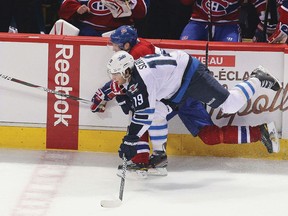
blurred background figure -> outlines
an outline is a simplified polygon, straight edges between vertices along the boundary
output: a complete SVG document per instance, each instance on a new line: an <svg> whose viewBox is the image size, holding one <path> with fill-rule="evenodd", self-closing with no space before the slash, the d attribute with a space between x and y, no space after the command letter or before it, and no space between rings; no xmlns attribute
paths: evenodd
<svg viewBox="0 0 288 216"><path fill-rule="evenodd" d="M64 0L60 8L59 13L59 17L69 22L75 26L80 30L79 35L92 36L100 36L104 33L114 30L122 25L133 25L137 19L143 19L147 13L148 1L142 0Z"/></svg>
<svg viewBox="0 0 288 216"><path fill-rule="evenodd" d="M277 10L277 23L275 30L272 34L273 35L267 35L269 36L268 41L270 43L288 43L288 0L277 0L277 6L276 4ZM271 18L273 18L273 14L276 14L275 12L273 13L273 10L271 12ZM274 2L271 0L270 4L272 4ZM271 5L271 10L272 8L273 9L273 5Z"/></svg>
<svg viewBox="0 0 288 216"><path fill-rule="evenodd" d="M58 13L60 6L61 5L63 0L40 0L42 1L41 5L43 16L45 27L44 25L45 33L48 34L51 30L52 28L55 23L59 18Z"/></svg>
<svg viewBox="0 0 288 216"><path fill-rule="evenodd" d="M180 36L183 29L188 22L192 11L192 7L188 5L184 5L178 0L150 0L150 6L147 14L145 18L139 21L137 21L135 26L137 30L139 37L145 38L168 39L172 39L179 40Z"/></svg>
<svg viewBox="0 0 288 216"><path fill-rule="evenodd" d="M242 41L241 35L240 20L240 13L243 1L233 0L228 2L221 0L217 1L211 0L179 0L185 5L191 5L192 9L191 17L189 23L185 27L180 37L181 40L198 40L211 41L234 42L238 42ZM266 0L247 0L255 7L260 22L264 22L266 4Z"/></svg>
<svg viewBox="0 0 288 216"><path fill-rule="evenodd" d="M9 27L13 28L15 32L24 33L37 33L44 32L44 23L41 6L43 0L0 0L0 32L9 32Z"/></svg>

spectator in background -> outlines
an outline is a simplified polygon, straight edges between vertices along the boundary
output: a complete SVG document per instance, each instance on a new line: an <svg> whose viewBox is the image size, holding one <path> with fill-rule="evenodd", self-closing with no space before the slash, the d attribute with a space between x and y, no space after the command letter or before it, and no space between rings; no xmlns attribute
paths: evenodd
<svg viewBox="0 0 288 216"><path fill-rule="evenodd" d="M135 26L137 30L139 36L145 38L168 39L173 39L178 40L180 36L183 29L188 22L192 11L192 7L184 5L178 0L151 0L150 5L147 16L143 20L137 21Z"/></svg>
<svg viewBox="0 0 288 216"><path fill-rule="evenodd" d="M271 43L287 43L288 41L288 4L288 0L279 0L277 1L278 5L278 16L279 14L278 22L276 28L276 29L273 33L268 39L268 42Z"/></svg>
<svg viewBox="0 0 288 216"><path fill-rule="evenodd" d="M62 0L39 0L43 2L42 3L41 5L44 21L45 26L44 27L44 31L45 33L49 33L51 30L56 21L59 19L58 14L59 9L61 4L62 4Z"/></svg>
<svg viewBox="0 0 288 216"><path fill-rule="evenodd" d="M40 33L43 29L44 26L42 13L41 8L41 0L0 0L0 32L8 32L11 25L15 27L19 33Z"/></svg>
<svg viewBox="0 0 288 216"><path fill-rule="evenodd" d="M267 42L268 37L272 35L276 28L277 23L278 21L277 8L276 4L276 0L270 0L265 3L267 3L264 18L265 19L257 23L255 30L254 36L252 39L253 42Z"/></svg>
<svg viewBox="0 0 288 216"><path fill-rule="evenodd" d="M79 35L86 36L100 36L104 33L113 30L122 25L133 25L136 19L142 19L146 16L147 12L147 3L143 0L64 0L59 10L59 17L69 22L75 26L80 29Z"/></svg>
<svg viewBox="0 0 288 216"><path fill-rule="evenodd" d="M241 35L241 31L239 23L240 15L240 11L243 1L236 0L227 2L228 1L198 0L180 0L183 4L188 5L192 5L193 9L191 17L189 22L184 29L180 37L181 40L206 40L211 41L234 42L239 42L242 40ZM265 15L266 0L249 0L255 7L260 20L263 22Z"/></svg>
<svg viewBox="0 0 288 216"><path fill-rule="evenodd" d="M255 35L255 31L259 22L259 18L257 14L257 12L253 4L246 2L242 4L241 8L240 17L240 21L241 35L242 41L252 41L252 39Z"/></svg>

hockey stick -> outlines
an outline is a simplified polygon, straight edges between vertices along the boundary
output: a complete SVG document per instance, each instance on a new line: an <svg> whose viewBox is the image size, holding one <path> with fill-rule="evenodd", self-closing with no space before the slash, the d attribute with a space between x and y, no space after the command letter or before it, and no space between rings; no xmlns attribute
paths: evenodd
<svg viewBox="0 0 288 216"><path fill-rule="evenodd" d="M211 0L208 1L209 5L208 16L208 34L205 50L205 65L208 70L209 54L209 42L211 41L212 37L212 16L211 12L212 8L211 4ZM207 104L205 103L203 104L205 109L207 110Z"/></svg>
<svg viewBox="0 0 288 216"><path fill-rule="evenodd" d="M262 41L259 42L267 42L266 36L267 32L268 14L269 16L270 6L270 0L267 0L266 3L267 3L266 6L264 21L263 32L263 36Z"/></svg>
<svg viewBox="0 0 288 216"><path fill-rule="evenodd" d="M209 5L209 8L207 16L208 14L208 44L212 39L212 12L211 14L212 7L211 0L208 1Z"/></svg>
<svg viewBox="0 0 288 216"><path fill-rule="evenodd" d="M127 160L124 154L123 156L123 160L122 173L120 186L119 195L119 199L113 200L101 200L101 206L105 208L112 208L119 207L122 203L124 190L126 174L127 166Z"/></svg>
<svg viewBox="0 0 288 216"><path fill-rule="evenodd" d="M0 74L0 77L6 80L7 80L18 83L24 85L28 86L29 87L38 88L36 89L42 90L49 93L61 96L77 101L87 104L91 104L92 102L89 100L74 96L50 89L30 83L14 78L3 74Z"/></svg>

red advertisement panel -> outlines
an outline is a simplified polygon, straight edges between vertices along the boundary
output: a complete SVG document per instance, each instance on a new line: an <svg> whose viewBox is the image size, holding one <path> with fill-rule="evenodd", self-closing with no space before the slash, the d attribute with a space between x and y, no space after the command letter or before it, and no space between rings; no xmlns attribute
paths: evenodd
<svg viewBox="0 0 288 216"><path fill-rule="evenodd" d="M208 58L208 66L219 67L235 67L235 56L230 55L209 55ZM201 61L201 62L205 64L206 62L206 56L204 55L198 55L193 54L193 57L195 57Z"/></svg>
<svg viewBox="0 0 288 216"><path fill-rule="evenodd" d="M65 149L78 150L78 134L79 112L79 102L54 94L49 94L47 104L47 122L46 147L56 149ZM79 96L79 81L80 73L79 75L80 65L80 46L73 44L49 43L49 57L48 80L48 88L65 93L70 95Z"/></svg>

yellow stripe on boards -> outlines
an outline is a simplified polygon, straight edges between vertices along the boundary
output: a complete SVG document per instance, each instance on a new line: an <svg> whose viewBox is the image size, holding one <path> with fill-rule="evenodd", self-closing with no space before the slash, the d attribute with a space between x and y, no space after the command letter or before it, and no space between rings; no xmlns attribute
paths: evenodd
<svg viewBox="0 0 288 216"><path fill-rule="evenodd" d="M42 150L46 149L46 129L44 128L17 127L11 126L1 126L0 129L0 147L3 148L10 148L29 149Z"/></svg>
<svg viewBox="0 0 288 216"><path fill-rule="evenodd" d="M288 160L288 140L280 139L281 149L279 153L269 154L264 146L261 142L246 144L221 144L212 146L204 144L198 137L194 137L188 134L168 134L167 155L198 156L232 157L243 158L257 158L279 160ZM7 126L0 126L0 148L7 148L29 149L40 150L46 150L46 129L44 128L21 127ZM78 151L105 152L117 153L123 137L126 133L125 131L90 130L79 130L78 139Z"/></svg>

